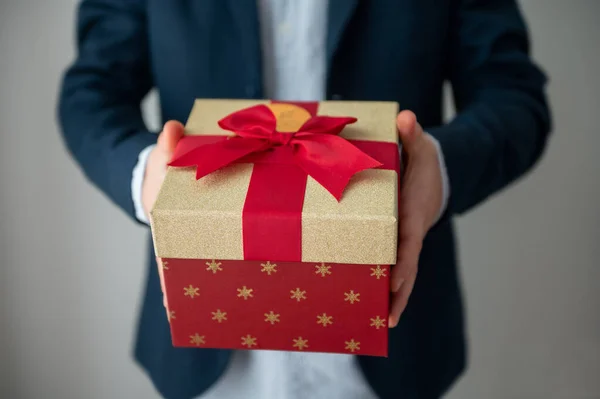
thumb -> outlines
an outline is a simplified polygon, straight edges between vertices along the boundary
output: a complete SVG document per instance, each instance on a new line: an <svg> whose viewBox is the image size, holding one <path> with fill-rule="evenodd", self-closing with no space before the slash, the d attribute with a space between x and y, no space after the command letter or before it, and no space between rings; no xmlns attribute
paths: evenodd
<svg viewBox="0 0 600 399"><path fill-rule="evenodd" d="M416 147L423 138L423 130L421 126L417 121L416 115L411 111L406 110L399 113L397 117L397 127L400 140L405 151L410 154Z"/></svg>
<svg viewBox="0 0 600 399"><path fill-rule="evenodd" d="M164 126L162 131L158 137L157 146L161 151L168 153L172 153L179 140L183 136L184 130L184 126L180 122L176 121L168 121Z"/></svg>

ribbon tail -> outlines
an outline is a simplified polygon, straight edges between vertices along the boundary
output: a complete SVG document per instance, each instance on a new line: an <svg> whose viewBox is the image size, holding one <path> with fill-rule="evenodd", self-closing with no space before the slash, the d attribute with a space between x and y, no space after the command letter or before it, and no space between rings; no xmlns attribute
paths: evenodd
<svg viewBox="0 0 600 399"><path fill-rule="evenodd" d="M382 163L368 155L341 137L329 134L316 134L311 136L310 140L296 140L294 156L296 162L303 170L320 184L340 202L343 193L351 178L357 173L367 169L382 167Z"/></svg>
<svg viewBox="0 0 600 399"><path fill-rule="evenodd" d="M178 167L197 167L196 174L196 179L199 179L222 168L231 164L252 153L265 149L268 145L263 139L252 139L237 137L231 137L231 138L204 145L194 147L190 150L179 155L176 149L175 156L168 165ZM179 143L187 138L184 136Z"/></svg>

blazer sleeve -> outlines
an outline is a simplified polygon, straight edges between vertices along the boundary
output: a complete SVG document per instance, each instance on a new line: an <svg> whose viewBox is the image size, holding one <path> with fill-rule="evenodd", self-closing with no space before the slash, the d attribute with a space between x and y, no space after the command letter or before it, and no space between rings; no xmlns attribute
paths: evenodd
<svg viewBox="0 0 600 399"><path fill-rule="evenodd" d="M457 5L452 19L447 74L452 87L457 114L454 120L445 126L428 129L429 133L439 141L446 162L451 193L446 214L463 213L515 180L529 170L541 156L545 147L551 127L551 118L544 91L546 82L545 74L531 61L529 54L530 49L528 33L522 16L515 0L457 0Z"/></svg>
<svg viewBox="0 0 600 399"><path fill-rule="evenodd" d="M79 3L77 12L76 35L76 58L63 75L59 93L58 110L58 120L67 148L90 181L136 221L131 191L132 172L141 151L149 145L156 142L157 135L147 130L141 114L141 102L153 85L150 69L144 6L143 0L84 0Z"/></svg>

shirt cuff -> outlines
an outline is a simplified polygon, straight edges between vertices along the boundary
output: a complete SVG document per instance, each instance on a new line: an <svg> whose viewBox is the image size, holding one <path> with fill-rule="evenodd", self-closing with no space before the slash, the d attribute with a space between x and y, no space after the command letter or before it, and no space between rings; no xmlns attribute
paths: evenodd
<svg viewBox="0 0 600 399"><path fill-rule="evenodd" d="M143 149L139 154L137 163L133 169L131 185L131 193L135 211L135 215L138 220L143 223L149 225L149 221L143 209L142 196L142 187L144 179L147 161L151 151L157 145L153 144Z"/></svg>
<svg viewBox="0 0 600 399"><path fill-rule="evenodd" d="M449 179L446 165L444 157L440 144L437 139L427 133L426 133L432 140L437 150L437 155L440 169L441 173L442 185L442 203L434 222L434 224L438 222L446 210L448 202L450 195L450 190Z"/></svg>

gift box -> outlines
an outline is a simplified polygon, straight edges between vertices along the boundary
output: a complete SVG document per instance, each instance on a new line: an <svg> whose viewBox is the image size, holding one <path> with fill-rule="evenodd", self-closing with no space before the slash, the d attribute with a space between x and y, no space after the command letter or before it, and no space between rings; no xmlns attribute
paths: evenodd
<svg viewBox="0 0 600 399"><path fill-rule="evenodd" d="M285 350L387 356L390 265L396 262L399 157L395 119L399 106L392 102L285 102L246 100L203 100L196 100L150 216L155 251L162 263L172 341L178 347Z"/></svg>

